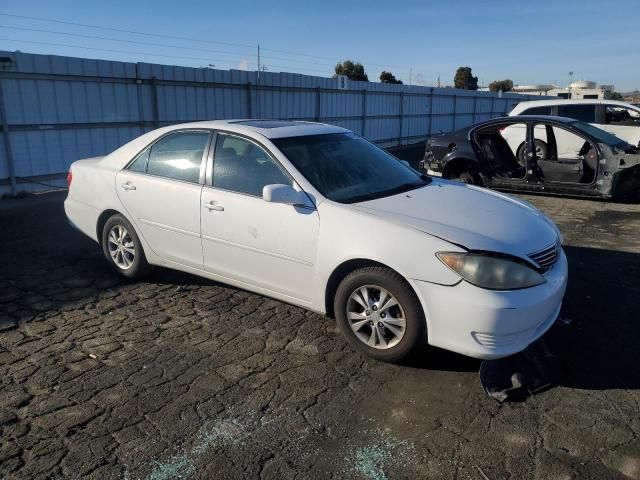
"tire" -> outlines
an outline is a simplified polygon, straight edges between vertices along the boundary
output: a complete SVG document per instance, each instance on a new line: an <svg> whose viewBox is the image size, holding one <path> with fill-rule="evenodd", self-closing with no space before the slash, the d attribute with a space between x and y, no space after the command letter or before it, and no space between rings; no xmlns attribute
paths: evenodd
<svg viewBox="0 0 640 480"><path fill-rule="evenodd" d="M101 240L104 255L113 268L125 277L132 279L141 278L150 272L150 267L147 261L139 238L130 222L121 215L117 214L110 217L105 224L103 228Z"/></svg>
<svg viewBox="0 0 640 480"><path fill-rule="evenodd" d="M425 315L418 299L409 284L396 271L383 267L366 267L354 271L345 277L338 287L334 300L334 310L339 328L353 347L380 361L398 363L407 361L426 345L427 333ZM368 302L361 293L362 289L366 289ZM395 300L398 304L389 306ZM365 309L364 302L370 306ZM387 294L382 298L383 290Z"/></svg>
<svg viewBox="0 0 640 480"><path fill-rule="evenodd" d="M449 179L456 181L467 184L473 185L478 184L475 176L472 172L468 171L464 171L453 174Z"/></svg>
<svg viewBox="0 0 640 480"><path fill-rule="evenodd" d="M537 157L541 160L546 160L548 155L548 149L547 144L543 141L536 138L534 142L535 144ZM517 153L517 159L521 166L526 166L526 154L524 141L519 147Z"/></svg>

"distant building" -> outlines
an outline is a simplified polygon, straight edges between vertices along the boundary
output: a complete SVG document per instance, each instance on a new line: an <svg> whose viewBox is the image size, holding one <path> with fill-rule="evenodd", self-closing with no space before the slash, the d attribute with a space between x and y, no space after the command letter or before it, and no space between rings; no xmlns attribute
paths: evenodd
<svg viewBox="0 0 640 480"><path fill-rule="evenodd" d="M530 95L551 96L555 96L566 99L605 99L610 98L611 94L614 90L614 85L597 85L596 82L581 80L572 83L566 88L559 87L555 85L518 85L514 86L512 91L515 93L521 93Z"/></svg>
<svg viewBox="0 0 640 480"><path fill-rule="evenodd" d="M640 91L636 90L635 91L624 93L623 96L625 102L633 104L640 104Z"/></svg>

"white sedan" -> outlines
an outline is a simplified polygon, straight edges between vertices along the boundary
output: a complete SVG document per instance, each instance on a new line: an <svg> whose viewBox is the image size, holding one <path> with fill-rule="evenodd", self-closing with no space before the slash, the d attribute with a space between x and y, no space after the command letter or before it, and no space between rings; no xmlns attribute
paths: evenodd
<svg viewBox="0 0 640 480"><path fill-rule="evenodd" d="M69 170L69 193L64 205L70 223L100 244L107 260L124 276L134 278L148 272L151 265L178 269L285 301L335 318L350 343L371 356L384 361L401 361L428 344L486 360L518 353L543 334L557 319L567 282L567 262L557 227L532 205L490 190L423 176L383 150L343 128L315 123L260 120L194 122L162 128L143 135L106 156L76 161Z"/></svg>

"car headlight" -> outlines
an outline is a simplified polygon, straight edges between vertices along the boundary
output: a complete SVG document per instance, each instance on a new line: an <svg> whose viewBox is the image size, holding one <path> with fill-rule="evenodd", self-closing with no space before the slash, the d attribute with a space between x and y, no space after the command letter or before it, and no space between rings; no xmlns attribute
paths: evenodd
<svg viewBox="0 0 640 480"><path fill-rule="evenodd" d="M546 282L545 278L531 267L514 259L491 254L477 253L440 252L436 255L443 263L471 284L482 288L496 290L511 290L532 287Z"/></svg>

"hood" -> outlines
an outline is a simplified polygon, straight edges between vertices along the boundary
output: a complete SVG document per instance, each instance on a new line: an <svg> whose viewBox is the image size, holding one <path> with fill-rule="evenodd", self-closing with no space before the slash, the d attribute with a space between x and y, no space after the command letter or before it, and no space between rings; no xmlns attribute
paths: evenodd
<svg viewBox="0 0 640 480"><path fill-rule="evenodd" d="M408 226L471 250L479 250L499 252L523 257L554 244L560 235L554 224L531 204L497 192L456 182L434 179L430 184L419 189L392 196L350 205L361 212L382 217L391 222Z"/></svg>

